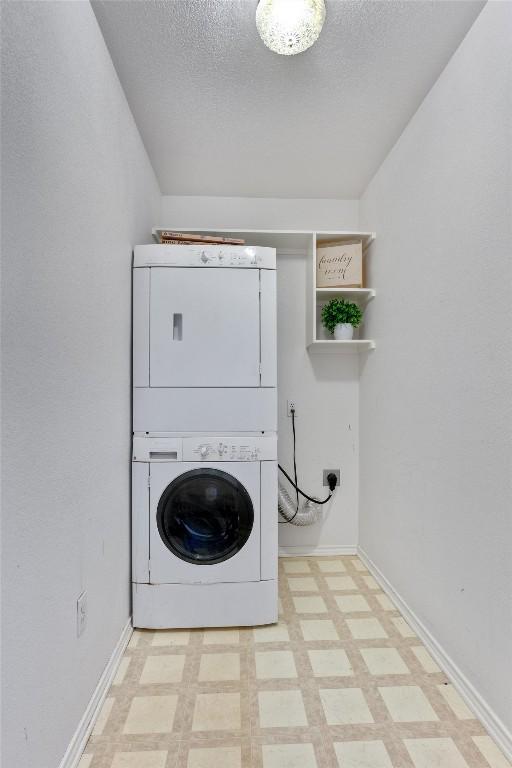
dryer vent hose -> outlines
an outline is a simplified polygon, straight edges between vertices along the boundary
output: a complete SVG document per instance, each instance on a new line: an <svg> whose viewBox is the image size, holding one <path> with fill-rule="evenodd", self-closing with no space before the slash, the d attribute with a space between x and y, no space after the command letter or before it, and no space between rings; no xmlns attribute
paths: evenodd
<svg viewBox="0 0 512 768"><path fill-rule="evenodd" d="M319 519L322 505L305 498L297 511L296 501L293 501L283 484L279 481L278 490L278 506L279 516L286 522L299 526L313 525Z"/></svg>
<svg viewBox="0 0 512 768"><path fill-rule="evenodd" d="M338 482L338 478L334 472L328 474L327 478L330 494L323 500L319 500L307 494L298 487L296 453L295 407L291 407L290 411L292 419L294 480L279 463L277 467L296 491L296 501L292 500L285 486L279 481L278 488L278 513L281 518L280 524L287 523L299 526L313 525L319 520L322 506L328 503L334 492ZM300 495L303 499L302 503L298 503Z"/></svg>

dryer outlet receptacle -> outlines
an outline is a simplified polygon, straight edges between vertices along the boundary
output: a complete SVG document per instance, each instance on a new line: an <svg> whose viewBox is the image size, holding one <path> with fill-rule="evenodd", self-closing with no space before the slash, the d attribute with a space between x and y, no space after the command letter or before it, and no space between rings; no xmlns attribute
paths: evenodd
<svg viewBox="0 0 512 768"><path fill-rule="evenodd" d="M329 485L328 479L328 475L332 473L336 476L337 480L336 488L338 488L340 484L340 469L324 469L323 472L323 486L328 487Z"/></svg>

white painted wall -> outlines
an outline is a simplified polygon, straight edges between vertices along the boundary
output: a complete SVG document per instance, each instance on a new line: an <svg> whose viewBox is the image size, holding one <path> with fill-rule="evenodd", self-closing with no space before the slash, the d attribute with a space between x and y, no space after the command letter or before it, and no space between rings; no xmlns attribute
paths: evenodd
<svg viewBox="0 0 512 768"><path fill-rule="evenodd" d="M170 196L163 195L162 200L161 218L160 225L165 226L212 228L272 229L323 230L348 228L357 226L360 205L357 200L323 199L289 199L277 198Z"/></svg>
<svg viewBox="0 0 512 768"><path fill-rule="evenodd" d="M297 459L300 486L307 492L321 498L328 496L328 488L322 487L322 470L340 468L342 473L341 486L334 499L325 506L320 521L313 526L301 527L287 524L279 525L279 542L281 547L303 547L305 552L317 547L355 546L357 542L358 514L359 432L359 372L357 355L309 354L306 348L305 307L305 256L279 255L277 277L278 405L278 454L280 462L292 476L292 433L291 418L286 415L287 400L294 400L296 405Z"/></svg>
<svg viewBox="0 0 512 768"><path fill-rule="evenodd" d="M151 225L158 219L159 190L89 2L4 3L3 16L3 408L3 626L8 629L3 642L3 765L7 768L56 768L130 614L129 541L130 376L130 269L132 244L148 240ZM76 639L76 598L84 588L89 594L89 622L85 634Z"/></svg>
<svg viewBox="0 0 512 768"><path fill-rule="evenodd" d="M342 468L342 486L335 499L326 509L322 520L314 526L301 528L289 525L280 525L280 545L284 547L355 546L357 541L358 485L358 361L356 356L309 355L305 346L305 301L306 257L304 253L278 254L278 376L279 398L279 459L286 468L292 470L292 444L291 419L286 416L287 399L294 399L297 406L297 456L300 481L304 489L323 498L328 494L322 485L322 468ZM351 200L296 200L252 198L170 197L163 196L161 225L167 227L283 229L358 229L358 202Z"/></svg>
<svg viewBox="0 0 512 768"><path fill-rule="evenodd" d="M361 226L377 230L368 275L378 294L369 311L367 325L378 346L362 370L360 401L361 434L360 545L466 676L486 705L512 730L512 606L510 595L512 580L512 489L511 485L512 375L512 260L511 142L512 130L511 4L491 2L486 7L370 184L361 201Z"/></svg>

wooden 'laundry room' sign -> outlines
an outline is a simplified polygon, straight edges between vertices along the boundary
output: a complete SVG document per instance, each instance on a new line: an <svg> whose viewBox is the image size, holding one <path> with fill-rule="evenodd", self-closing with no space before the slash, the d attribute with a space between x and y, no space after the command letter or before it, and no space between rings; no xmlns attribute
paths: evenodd
<svg viewBox="0 0 512 768"><path fill-rule="evenodd" d="M317 243L316 288L354 287L362 287L363 283L362 266L362 243L360 241L351 243L329 242Z"/></svg>

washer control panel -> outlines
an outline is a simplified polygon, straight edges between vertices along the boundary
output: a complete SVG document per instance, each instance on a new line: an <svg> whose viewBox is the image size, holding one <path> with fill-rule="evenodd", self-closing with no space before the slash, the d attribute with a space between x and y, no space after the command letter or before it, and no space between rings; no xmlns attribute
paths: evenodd
<svg viewBox="0 0 512 768"><path fill-rule="evenodd" d="M260 461L261 447L250 442L236 442L229 440L216 442L216 441L203 442L197 445L193 444L187 446L188 450L185 450L187 460L202 460L207 459L215 461Z"/></svg>
<svg viewBox="0 0 512 768"><path fill-rule="evenodd" d="M183 438L183 459L187 461L209 461L213 462L224 461L258 461L273 458L269 454L273 453L273 444L275 440L271 437L257 437L235 438L231 437L219 438L214 437L202 439Z"/></svg>
<svg viewBox="0 0 512 768"><path fill-rule="evenodd" d="M271 433L263 435L228 435L221 436L209 435L174 437L133 437L133 461L196 462L206 462L215 463L224 461L247 462L252 462L277 459L277 435Z"/></svg>

